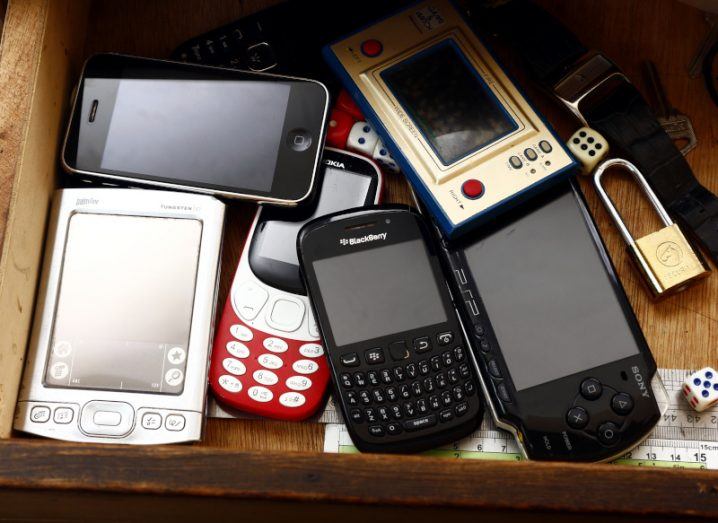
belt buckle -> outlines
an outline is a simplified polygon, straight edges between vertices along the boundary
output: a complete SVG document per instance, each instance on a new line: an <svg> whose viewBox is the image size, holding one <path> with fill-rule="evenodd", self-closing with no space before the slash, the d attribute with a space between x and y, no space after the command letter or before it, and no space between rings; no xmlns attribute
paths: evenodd
<svg viewBox="0 0 718 523"><path fill-rule="evenodd" d="M611 79L618 78L630 84L630 81L613 62L600 52L594 51L586 57L560 80L554 85L553 90L555 94L563 103L581 122L585 126L589 125L581 113L580 103L590 94Z"/></svg>

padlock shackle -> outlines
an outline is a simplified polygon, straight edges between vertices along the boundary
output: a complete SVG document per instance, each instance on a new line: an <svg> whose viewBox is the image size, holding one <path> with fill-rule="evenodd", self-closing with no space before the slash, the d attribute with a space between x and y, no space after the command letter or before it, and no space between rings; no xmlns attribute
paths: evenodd
<svg viewBox="0 0 718 523"><path fill-rule="evenodd" d="M662 205L642 174L635 165L625 159L617 158L612 158L601 163L596 169L594 173L594 186L619 231L628 245L635 245L635 240L625 224L621 216L618 212L613 201L604 188L602 184L602 176L609 169L613 167L620 167L631 173L634 179L638 184L666 227L674 223Z"/></svg>

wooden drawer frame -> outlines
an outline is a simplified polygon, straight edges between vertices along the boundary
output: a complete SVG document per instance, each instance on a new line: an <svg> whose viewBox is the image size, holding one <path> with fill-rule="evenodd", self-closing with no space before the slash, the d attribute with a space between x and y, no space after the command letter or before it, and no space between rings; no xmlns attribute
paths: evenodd
<svg viewBox="0 0 718 523"><path fill-rule="evenodd" d="M408 456L340 455L302 452L282 453L188 446L142 448L73 444L25 438L11 433L11 422L33 307L49 203L56 181L59 135L64 124L69 95L82 61L90 0L13 0L8 4L0 54L0 242L3 246L0 267L0 519L98 519L140 519L171 516L178 521L191 521L199 517L261 514L264 520L340 517L345 521L364 521L368 517L411 517L419 521L429 521L448 513L461 521L483 517L486 522L524 519L560 521L573 518L570 513L583 512L587 521L600 520L607 514L627 520L642 516L718 517L718 473L692 470L552 463L457 460Z"/></svg>

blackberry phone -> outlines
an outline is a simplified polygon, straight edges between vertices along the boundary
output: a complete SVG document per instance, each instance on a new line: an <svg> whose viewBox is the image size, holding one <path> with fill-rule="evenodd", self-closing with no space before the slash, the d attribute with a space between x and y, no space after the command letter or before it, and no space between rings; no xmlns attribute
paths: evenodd
<svg viewBox="0 0 718 523"><path fill-rule="evenodd" d="M375 204L381 196L382 177L376 163L354 154L325 148L318 183L318 197L296 208L259 207L247 238L215 338L209 377L214 395L223 405L246 412L277 419L300 420L312 415L323 404L329 379L329 372L319 334L299 272L296 245L297 234L302 226L313 218L341 210Z"/></svg>
<svg viewBox="0 0 718 523"><path fill-rule="evenodd" d="M339 82L321 58L321 47L347 32L367 24L375 18L407 4L408 0L396 0L389 2L382 0L367 0L358 8L348 12L345 3L330 0L289 0L254 13L185 41L172 52L172 59L207 65L294 75L320 80L333 91L338 90Z"/></svg>
<svg viewBox="0 0 718 523"><path fill-rule="evenodd" d="M462 329L453 306L449 289L442 274L439 250L432 240L430 229L418 213L404 206L385 206L339 213L309 222L300 232L297 245L302 272L324 342L337 398L355 446L361 451L382 452L417 452L458 440L476 428L481 418L482 407Z"/></svg>
<svg viewBox="0 0 718 523"><path fill-rule="evenodd" d="M63 167L71 174L111 183L127 183L158 186L234 198L250 199L291 207L311 195L323 145L329 95L325 86L316 81L113 54L100 54L92 57L85 63L62 153Z"/></svg>
<svg viewBox="0 0 718 523"><path fill-rule="evenodd" d="M507 215L506 219L478 231L459 243L445 244L457 295L463 297L458 305L471 340L487 402L497 425L514 433L526 457L539 460L602 461L618 457L647 436L666 408L666 393L659 378L655 362L578 187L569 181Z"/></svg>

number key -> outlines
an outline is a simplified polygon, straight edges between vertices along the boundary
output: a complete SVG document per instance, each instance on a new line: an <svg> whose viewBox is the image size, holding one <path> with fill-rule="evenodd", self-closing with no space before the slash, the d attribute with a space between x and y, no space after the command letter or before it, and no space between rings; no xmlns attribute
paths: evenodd
<svg viewBox="0 0 718 523"><path fill-rule="evenodd" d="M387 397L390 402L395 402L397 399L397 392L395 387L391 386L386 388L386 395Z"/></svg>
<svg viewBox="0 0 718 523"><path fill-rule="evenodd" d="M377 409L377 412L380 420L385 422L390 421L390 417L386 407L382 406Z"/></svg>
<svg viewBox="0 0 718 523"><path fill-rule="evenodd" d="M367 421L367 422L372 423L377 421L376 413L375 413L373 409L369 408L364 410L364 414Z"/></svg>
<svg viewBox="0 0 718 523"><path fill-rule="evenodd" d="M390 370L388 369L382 369L381 372L381 378L384 384L389 384L393 382L392 374Z"/></svg>
<svg viewBox="0 0 718 523"><path fill-rule="evenodd" d="M364 387L366 384L366 380L363 372L356 372L354 375L354 381L357 387Z"/></svg>
<svg viewBox="0 0 718 523"><path fill-rule="evenodd" d="M398 420L402 418L403 416L401 408L398 404L395 404L391 406L391 410L394 417L394 418Z"/></svg>
<svg viewBox="0 0 718 523"><path fill-rule="evenodd" d="M371 398L369 392L365 390L363 390L359 392L359 397L362 403L362 404L367 405L371 404Z"/></svg>
<svg viewBox="0 0 718 523"><path fill-rule="evenodd" d="M375 386L379 385L379 379L378 375L376 371L369 371L367 374L367 378L370 385Z"/></svg>

